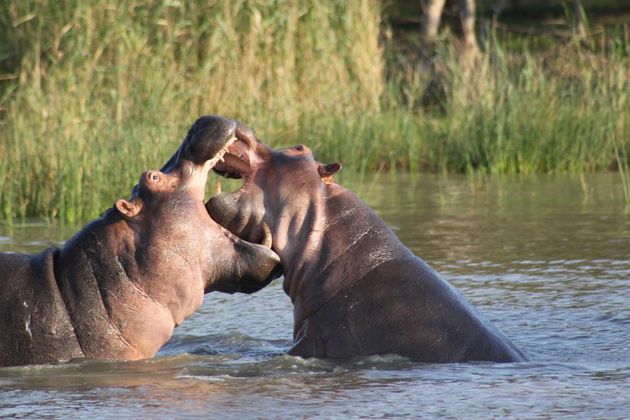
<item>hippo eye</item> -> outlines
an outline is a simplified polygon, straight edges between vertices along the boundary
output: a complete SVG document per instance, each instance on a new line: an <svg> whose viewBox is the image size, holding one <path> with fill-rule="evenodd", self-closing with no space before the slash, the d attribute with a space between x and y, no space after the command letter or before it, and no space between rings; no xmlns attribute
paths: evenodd
<svg viewBox="0 0 630 420"><path fill-rule="evenodd" d="M302 145L297 145L299 146L295 146L295 150L299 151L303 151L304 150L304 146Z"/></svg>
<svg viewBox="0 0 630 420"><path fill-rule="evenodd" d="M158 175L156 174L152 174L151 176L151 180L156 181L159 179Z"/></svg>

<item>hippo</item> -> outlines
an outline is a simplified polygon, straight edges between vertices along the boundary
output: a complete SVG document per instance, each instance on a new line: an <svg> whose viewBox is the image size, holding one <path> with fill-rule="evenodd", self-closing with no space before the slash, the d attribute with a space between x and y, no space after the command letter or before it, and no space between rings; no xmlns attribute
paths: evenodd
<svg viewBox="0 0 630 420"><path fill-rule="evenodd" d="M457 289L403 245L386 223L353 193L334 182L333 175L341 169L339 162L325 165L315 160L309 148L303 145L276 151L262 143L249 128L239 123L236 130L237 141L228 147L223 160L212 169L225 177L243 178L243 186L236 191L217 194L205 204L212 218L241 238L256 243L267 242L280 257L284 275L283 287L294 306L294 343L288 353L295 356L339 359L382 354L395 354L422 362L436 363L481 361L502 362L517 362L526 360L525 356L507 337L485 320Z"/></svg>
<svg viewBox="0 0 630 420"><path fill-rule="evenodd" d="M0 255L0 366L57 363L79 358L133 360L152 357L171 336L175 327L201 306L205 292L251 293L263 287L278 275L279 257L267 247L242 240L212 220L204 208L204 189L209 171L222 157L229 145L234 142L235 122L211 116L198 120L191 128L181 146L161 171L151 170L143 173L129 200L120 199L98 219L88 224L60 248L52 247L36 255L6 253Z"/></svg>

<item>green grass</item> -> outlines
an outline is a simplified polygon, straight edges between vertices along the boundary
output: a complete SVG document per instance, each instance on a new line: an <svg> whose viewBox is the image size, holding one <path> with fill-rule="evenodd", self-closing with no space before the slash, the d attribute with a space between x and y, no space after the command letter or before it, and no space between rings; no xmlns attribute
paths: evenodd
<svg viewBox="0 0 630 420"><path fill-rule="evenodd" d="M373 0L320 2L315 0L277 1L219 1L210 6L204 1L173 2L13 0L0 4L0 110L0 220L34 217L77 223L95 217L118 198L127 196L142 170L159 167L177 147L190 124L201 114L218 114L244 121L273 146L307 143L322 161L340 160L348 171L404 170L409 171L511 173L600 171L617 166L629 186L630 112L627 97L630 87L630 44L623 34L593 42L598 47L588 50L576 43L531 52L521 44L516 52L507 51L496 39L486 45L487 53L471 66L463 66L448 39L436 50L431 72L411 57L390 53L395 50L383 34L379 2Z"/></svg>
<svg viewBox="0 0 630 420"><path fill-rule="evenodd" d="M219 114L245 121L267 134L273 127L295 127L302 115L345 115L358 109L368 113L377 113L382 89L382 58L378 43L379 7L374 1L320 3L316 1L220 1L210 8L207 2L83 1L65 2L16 0L0 4L0 55L4 79L0 105L6 109L0 123L0 151L3 161L0 203L3 219L31 217L57 218L71 222L92 218L121 195L127 195L142 170L159 167L177 147L191 123L202 114Z"/></svg>

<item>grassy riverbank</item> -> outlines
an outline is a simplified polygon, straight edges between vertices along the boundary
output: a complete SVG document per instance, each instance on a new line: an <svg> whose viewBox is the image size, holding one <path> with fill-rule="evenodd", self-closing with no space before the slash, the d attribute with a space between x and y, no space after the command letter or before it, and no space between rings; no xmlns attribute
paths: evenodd
<svg viewBox="0 0 630 420"><path fill-rule="evenodd" d="M203 2L172 2L156 7L140 1L85 1L77 0L64 6L52 1L9 1L0 6L0 179L0 220L18 217L43 217L75 222L94 217L118 197L127 195L142 170L158 167L173 152L196 116L212 113L237 118L250 125L273 146L307 143L321 160L342 160L347 172L397 169L411 171L508 173L601 171L626 164L630 145L630 43L627 32L601 36L594 46L586 47L570 40L539 51L520 44L516 52L489 36L485 54L469 66L463 66L450 41L437 46L431 69L407 55L396 53L382 19L379 3L371 0L327 3L307 0L293 2L223 1L210 8Z"/></svg>

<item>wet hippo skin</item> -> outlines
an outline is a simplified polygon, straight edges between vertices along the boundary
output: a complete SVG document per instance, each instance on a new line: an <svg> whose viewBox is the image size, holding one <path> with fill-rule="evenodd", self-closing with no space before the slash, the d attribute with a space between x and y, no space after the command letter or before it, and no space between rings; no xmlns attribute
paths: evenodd
<svg viewBox="0 0 630 420"><path fill-rule="evenodd" d="M302 145L275 151L259 141L250 129L241 124L236 129L237 141L228 147L224 162L219 162L213 169L226 177L243 178L244 184L238 191L213 196L205 206L214 219L243 239L260 243L270 243L281 259L285 277L283 286L294 306L294 344L289 353L298 356L342 359L357 356L392 353L425 362L455 362L478 361L512 362L525 360L523 353L504 335L481 316L452 285L403 245L384 221L354 194L333 181L333 175L342 167L337 163L326 165L317 162L308 148Z"/></svg>
<svg viewBox="0 0 630 420"><path fill-rule="evenodd" d="M241 240L213 221L204 208L204 190L208 172L225 152L225 148L234 141L235 122L218 117L204 117L193 125L180 148L161 170L143 172L130 200L120 199L98 219L87 225L60 248L50 248L37 255L6 253L0 255L0 366L51 363L80 358L134 360L153 356L170 337L174 328L202 304L204 293L214 291L251 293L265 286L278 272L279 257L266 247Z"/></svg>

